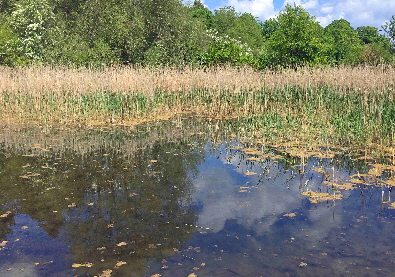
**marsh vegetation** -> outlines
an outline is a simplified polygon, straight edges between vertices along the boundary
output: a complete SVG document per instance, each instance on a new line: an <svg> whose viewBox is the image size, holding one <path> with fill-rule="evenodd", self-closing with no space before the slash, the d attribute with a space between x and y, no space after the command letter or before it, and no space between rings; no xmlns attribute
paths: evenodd
<svg viewBox="0 0 395 277"><path fill-rule="evenodd" d="M395 117L394 92L395 70L390 67L301 68L300 70L258 71L249 68L173 69L167 68L157 69L122 67L99 69L75 69L54 67L6 68L1 69L0 77L1 97L0 111L3 124L27 122L42 125L71 125L76 124L80 126L103 125L116 125L129 126L148 121L169 118L178 113L190 113L209 119L225 119L233 129L238 129L252 136L263 137L269 142L302 140L320 143L351 145L370 145L391 146L394 138Z"/></svg>

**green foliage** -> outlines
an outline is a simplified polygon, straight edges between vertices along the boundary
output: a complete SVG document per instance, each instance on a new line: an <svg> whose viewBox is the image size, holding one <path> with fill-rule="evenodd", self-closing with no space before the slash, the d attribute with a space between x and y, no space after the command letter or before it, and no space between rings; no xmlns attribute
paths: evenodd
<svg viewBox="0 0 395 277"><path fill-rule="evenodd" d="M384 36L380 34L377 28L370 26L361 26L363 27L358 27L356 30L357 33L359 38L361 39L364 44L375 43L381 43L384 45L388 45L388 48L390 45L388 39Z"/></svg>
<svg viewBox="0 0 395 277"><path fill-rule="evenodd" d="M11 13L13 5L15 4L13 2L16 0L3 0L1 1L0 2L0 12L4 13L8 15Z"/></svg>
<svg viewBox="0 0 395 277"><path fill-rule="evenodd" d="M84 10L86 14L81 16L79 27L79 33L83 36L89 35L86 39L90 40L99 38L107 44L122 63L145 64L165 64L169 65L182 64L192 61L195 53L190 53L197 49L202 41L201 37L204 36L204 28L202 23L188 12L186 7L179 0L147 0L143 1L133 0L114 1L94 0L90 0L99 2L96 8L92 8L92 4L87 4Z"/></svg>
<svg viewBox="0 0 395 277"><path fill-rule="evenodd" d="M143 42L145 37L144 30L144 23L140 16L132 16L135 10L127 6L127 1L87 0L83 2L81 1L74 5L67 1L62 1L62 6L57 8L65 12L59 20L64 23L62 36L56 39L61 42L57 48L59 55L65 57L66 60L74 61L78 64L107 64L137 62L142 61L137 58L143 55ZM83 53L74 54L72 49L79 48ZM134 25L134 29L129 27Z"/></svg>
<svg viewBox="0 0 395 277"><path fill-rule="evenodd" d="M119 61L113 50L110 47L105 41L98 39L89 43L85 41L77 35L68 35L64 37L64 43L52 51L48 51L47 56L47 62L53 64L61 64L70 66L97 67L119 63Z"/></svg>
<svg viewBox="0 0 395 277"><path fill-rule="evenodd" d="M226 34L229 30L230 29L235 26L237 18L239 17L239 13L235 11L234 7L228 6L227 6L214 11L213 24L213 28L217 30L218 32L222 34Z"/></svg>
<svg viewBox="0 0 395 277"><path fill-rule="evenodd" d="M262 34L265 39L269 39L276 30L278 29L279 25L277 20L272 18L271 18L262 23L259 24Z"/></svg>
<svg viewBox="0 0 395 277"><path fill-rule="evenodd" d="M56 10L64 12L60 16L59 22L64 22L63 31L57 39L58 45L51 53L50 61L59 60L63 62L80 65L98 65L119 63L128 64L163 65L183 65L187 63L194 63L205 47L205 26L198 18L194 18L179 0L147 0L143 1L133 0L94 0L78 1L75 5L67 0L62 0Z"/></svg>
<svg viewBox="0 0 395 277"><path fill-rule="evenodd" d="M21 50L23 46L21 41L14 32L9 25L3 22L4 23L0 23L0 64L3 64L11 66L16 65L22 65L27 63L28 59Z"/></svg>
<svg viewBox="0 0 395 277"><path fill-rule="evenodd" d="M329 24L325 29L325 33L333 39L333 46L334 56L336 63L356 64L360 62L359 58L362 50L362 42L357 33L351 26L349 22L343 19L339 19L341 20L336 20Z"/></svg>
<svg viewBox="0 0 395 277"><path fill-rule="evenodd" d="M390 64L394 62L394 58L392 54L391 53L390 48L384 46L380 43L375 42L364 45L360 56L362 62L368 65L376 66L380 64Z"/></svg>
<svg viewBox="0 0 395 277"><path fill-rule="evenodd" d="M144 10L146 20L146 24L148 32L147 36L148 48L145 54L145 63L156 65L184 65L196 61L201 52L204 48L206 41L205 28L202 22L195 18L192 18L180 1L172 0L153 0Z"/></svg>
<svg viewBox="0 0 395 277"><path fill-rule="evenodd" d="M207 65L227 64L240 65L246 64L261 67L293 67L322 64L356 64L361 62L369 64L391 63L393 59L390 40L378 32L377 28L366 26L360 27L355 31L345 19L335 20L324 29L319 24L316 19L301 7L288 5L277 17L261 23L249 13L240 13L230 6L218 9L213 13L199 0L194 1L192 5L187 6L180 0L5 0L0 2L0 64L12 65L37 64L60 64L82 66L101 66L117 64L133 64L155 66L161 65L178 66L202 64ZM395 16L382 27L394 42Z"/></svg>
<svg viewBox="0 0 395 277"><path fill-rule="evenodd" d="M272 21L266 25L278 27L272 29L271 34L266 44L260 59L260 67L271 66L280 66L284 67L288 66L295 67L306 65L324 64L327 63L327 53L330 47L323 37L323 29L315 19L300 6L294 6L286 5L285 10L280 13L275 22Z"/></svg>
<svg viewBox="0 0 395 277"><path fill-rule="evenodd" d="M261 31L260 26L256 19L249 13L245 13L241 14L235 11L234 7L225 7L218 10L216 10L213 19L213 28L219 32L220 34L227 35L246 44L251 48L255 50L261 48L263 41L263 36Z"/></svg>
<svg viewBox="0 0 395 277"><path fill-rule="evenodd" d="M374 27L370 26L363 26L357 28L356 31L359 37L365 45L366 44L373 43L373 42L377 42L377 38L379 37L378 29Z"/></svg>
<svg viewBox="0 0 395 277"><path fill-rule="evenodd" d="M193 5L190 9L190 10L192 17L199 19L206 27L208 29L212 28L213 26L213 13L200 2L195 0Z"/></svg>
<svg viewBox="0 0 395 277"><path fill-rule="evenodd" d="M393 45L395 42L395 15L393 15L389 22L387 21L382 27L384 32L386 33L390 40Z"/></svg>
<svg viewBox="0 0 395 277"><path fill-rule="evenodd" d="M245 43L254 50L260 48L263 43L263 38L262 33L256 20L252 15L247 13L243 13L235 20L235 24L229 29L227 33L228 33L230 37L237 39Z"/></svg>
<svg viewBox="0 0 395 277"><path fill-rule="evenodd" d="M384 36L380 34L378 29L374 27L370 26L357 27L356 31L359 37L363 44L363 47L361 52L360 57L362 63L375 66L383 63L388 64L393 62L393 58L391 52L391 45L389 39Z"/></svg>

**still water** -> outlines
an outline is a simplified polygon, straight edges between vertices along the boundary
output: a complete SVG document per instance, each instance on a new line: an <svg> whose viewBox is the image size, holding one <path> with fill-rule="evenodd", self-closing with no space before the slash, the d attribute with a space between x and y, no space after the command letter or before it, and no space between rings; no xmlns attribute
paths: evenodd
<svg viewBox="0 0 395 277"><path fill-rule="evenodd" d="M266 145L261 141L252 141L232 132L224 125L190 117L132 127L122 126L108 128L94 127L84 130L50 129L21 126L15 129L2 128L0 139L0 276L60 276L156 276L395 276L395 209L392 177L394 170L389 159L376 160L359 152L321 147L281 145Z"/></svg>

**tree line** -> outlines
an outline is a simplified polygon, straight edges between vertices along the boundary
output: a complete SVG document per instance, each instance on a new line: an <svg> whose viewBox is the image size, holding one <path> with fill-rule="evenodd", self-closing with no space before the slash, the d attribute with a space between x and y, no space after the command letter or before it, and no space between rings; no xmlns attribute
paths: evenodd
<svg viewBox="0 0 395 277"><path fill-rule="evenodd" d="M395 15L381 28L387 35L382 35L377 28L370 26L362 26L354 29L346 19L335 20L324 28L302 6L288 5L274 18L261 22L249 13L240 13L230 6L221 8L212 12L199 1L187 5L178 0L3 0L0 3L0 64L12 66L20 65L41 64L76 66L103 66L123 64L150 66L183 66L248 65L259 69L268 68L347 64L351 65L366 64L370 65L387 64L394 64Z"/></svg>

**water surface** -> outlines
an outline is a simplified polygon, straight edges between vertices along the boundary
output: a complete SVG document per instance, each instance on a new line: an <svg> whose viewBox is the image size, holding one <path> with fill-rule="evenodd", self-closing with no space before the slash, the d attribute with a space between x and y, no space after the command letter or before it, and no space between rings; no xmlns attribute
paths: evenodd
<svg viewBox="0 0 395 277"><path fill-rule="evenodd" d="M282 145L270 146L243 138L218 124L201 119L186 117L132 127L91 128L77 131L22 127L18 131L2 128L0 139L0 276L272 276L392 276L395 266L394 218L392 185L393 167L388 159L378 160L358 152L345 151L337 148L298 146Z"/></svg>

